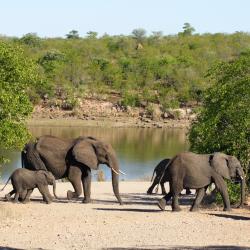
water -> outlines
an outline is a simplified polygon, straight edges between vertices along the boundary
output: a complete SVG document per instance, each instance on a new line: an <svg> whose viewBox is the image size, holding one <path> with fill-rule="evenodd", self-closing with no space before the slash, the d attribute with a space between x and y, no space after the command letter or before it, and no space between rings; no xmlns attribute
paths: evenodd
<svg viewBox="0 0 250 250"><path fill-rule="evenodd" d="M32 134L37 137L43 135L52 135L64 138L73 138L82 135L95 137L107 142L110 142L117 153L120 164L120 169L127 174L125 175L121 175L120 180L150 180L154 168L161 159L174 156L177 153L187 150L189 145L186 136L186 130L180 129L154 129L132 128L109 128L87 127L61 127L51 126L52 127L40 126L29 127ZM7 155L12 161L1 168L1 182L7 180L13 170L21 166L20 152L15 152L5 152L6 157ZM110 180L111 176L110 169L105 165L100 165L100 169L103 170L106 180ZM96 178L97 171L92 171L94 181Z"/></svg>

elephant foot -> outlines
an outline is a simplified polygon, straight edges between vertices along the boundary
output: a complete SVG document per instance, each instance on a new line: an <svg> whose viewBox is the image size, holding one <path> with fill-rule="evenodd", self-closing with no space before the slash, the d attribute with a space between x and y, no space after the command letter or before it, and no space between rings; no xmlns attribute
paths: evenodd
<svg viewBox="0 0 250 250"><path fill-rule="evenodd" d="M199 208L197 207L193 207L189 210L192 212L198 212L199 210Z"/></svg>
<svg viewBox="0 0 250 250"><path fill-rule="evenodd" d="M166 201L163 197L162 200L161 198L157 204L159 208L163 211L165 210L166 202Z"/></svg>
<svg viewBox="0 0 250 250"><path fill-rule="evenodd" d="M84 198L82 202L85 204L90 203L91 203L91 199L89 198Z"/></svg>
<svg viewBox="0 0 250 250"><path fill-rule="evenodd" d="M67 199L70 200L74 197L74 193L72 191L68 190L67 193Z"/></svg>
<svg viewBox="0 0 250 250"><path fill-rule="evenodd" d="M231 212L232 210L230 207L228 208L224 208L223 211Z"/></svg>
<svg viewBox="0 0 250 250"><path fill-rule="evenodd" d="M26 204L30 202L30 200L24 200L23 199L22 204Z"/></svg>
<svg viewBox="0 0 250 250"><path fill-rule="evenodd" d="M192 193L189 189L187 192L186 190L186 195L191 195Z"/></svg>
<svg viewBox="0 0 250 250"><path fill-rule="evenodd" d="M7 201L11 201L11 198L10 194L7 194L6 193L5 198Z"/></svg>
<svg viewBox="0 0 250 250"><path fill-rule="evenodd" d="M164 191L163 190L162 195L165 195L168 194Z"/></svg>
<svg viewBox="0 0 250 250"><path fill-rule="evenodd" d="M150 190L148 190L147 193L148 195L152 195L152 191Z"/></svg>
<svg viewBox="0 0 250 250"><path fill-rule="evenodd" d="M179 207L174 207L173 209L172 207L172 212L180 212L181 210L181 208Z"/></svg>

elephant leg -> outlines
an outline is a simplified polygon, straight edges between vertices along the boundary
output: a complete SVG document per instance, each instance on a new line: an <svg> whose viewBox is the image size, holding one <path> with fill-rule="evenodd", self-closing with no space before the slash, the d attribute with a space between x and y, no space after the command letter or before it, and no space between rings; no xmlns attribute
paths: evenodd
<svg viewBox="0 0 250 250"><path fill-rule="evenodd" d="M13 202L16 203L18 203L18 199L20 195L21 194L17 191L16 191Z"/></svg>
<svg viewBox="0 0 250 250"><path fill-rule="evenodd" d="M48 204L49 204L53 201L50 199L51 194L50 196L49 190L47 185L40 185L39 183L38 188L43 197L43 200Z"/></svg>
<svg viewBox="0 0 250 250"><path fill-rule="evenodd" d="M214 180L215 184L223 199L224 207L223 211L231 211L230 200L229 201L229 196L226 183L224 181L222 177L221 176L217 176L215 177L214 175Z"/></svg>
<svg viewBox="0 0 250 250"><path fill-rule="evenodd" d="M172 197L172 193L171 192L167 193L162 199L161 198L157 204L159 208L163 211L165 210L165 207L167 203L171 198Z"/></svg>
<svg viewBox="0 0 250 250"><path fill-rule="evenodd" d="M181 209L179 205L179 195L181 192L183 188L183 187L177 180L173 180L172 184L170 184L172 195L173 193L172 202L172 211L176 212L181 211Z"/></svg>
<svg viewBox="0 0 250 250"><path fill-rule="evenodd" d="M20 202L24 201L27 194L27 190L26 189L24 190L20 193L19 201L22 201Z"/></svg>
<svg viewBox="0 0 250 250"><path fill-rule="evenodd" d="M199 206L205 194L205 188L201 188L197 190L197 194L193 204L190 210L191 211L197 211L199 210Z"/></svg>
<svg viewBox="0 0 250 250"><path fill-rule="evenodd" d="M91 200L90 195L91 197L91 171L88 167L85 172L85 170L84 169L82 176L82 180L84 196L83 203L89 203Z"/></svg>
<svg viewBox="0 0 250 250"><path fill-rule="evenodd" d="M77 198L81 195L82 191L82 187L81 180L82 172L80 168L75 166L71 166L69 169L69 171L68 178L71 183L73 187L75 192L73 192L69 190L67 192L67 196L68 200L71 200L73 198Z"/></svg>
<svg viewBox="0 0 250 250"><path fill-rule="evenodd" d="M161 182L160 184L161 186L162 194L165 195L167 194L165 189L164 182Z"/></svg>
<svg viewBox="0 0 250 250"><path fill-rule="evenodd" d="M191 193L191 192L190 188L186 188L186 195L192 194Z"/></svg>
<svg viewBox="0 0 250 250"><path fill-rule="evenodd" d="M5 199L8 201L12 200L11 199L11 197L16 191L13 189L12 191L5 195Z"/></svg>
<svg viewBox="0 0 250 250"><path fill-rule="evenodd" d="M23 201L24 204L30 202L30 195L32 194L33 190L34 189L29 189L27 192L27 194L24 200Z"/></svg>
<svg viewBox="0 0 250 250"><path fill-rule="evenodd" d="M153 192L153 190L158 183L156 183L158 182L154 180L152 184L147 191L147 194L152 194Z"/></svg>

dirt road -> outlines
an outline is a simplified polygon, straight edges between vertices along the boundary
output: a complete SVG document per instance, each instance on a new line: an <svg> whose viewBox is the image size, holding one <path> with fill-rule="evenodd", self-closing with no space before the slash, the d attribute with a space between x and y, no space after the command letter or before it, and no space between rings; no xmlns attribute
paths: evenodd
<svg viewBox="0 0 250 250"><path fill-rule="evenodd" d="M149 182L121 182L120 189L125 205L119 206L112 192L111 183L107 182L93 182L92 187L93 204L83 204L79 201L68 202L65 198L67 189L72 188L70 183L57 183L57 192L61 199L49 205L42 203L40 194L36 190L32 196L32 201L28 204L16 204L0 201L0 247L6 247L24 249L36 248L43 249L181 249L250 249L250 209L235 209L230 213L219 210L213 210L203 209L199 212L192 213L188 211L190 202L192 198L182 197L182 211L178 213L171 212L169 205L165 212L161 212L155 204L161 195L147 196L145 192L149 186ZM5 191L0 194L1 198L12 187L8 185Z"/></svg>

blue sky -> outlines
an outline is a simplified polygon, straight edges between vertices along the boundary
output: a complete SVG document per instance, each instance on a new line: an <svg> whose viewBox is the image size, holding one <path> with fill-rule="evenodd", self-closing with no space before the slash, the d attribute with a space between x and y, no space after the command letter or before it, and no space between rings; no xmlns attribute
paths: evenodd
<svg viewBox="0 0 250 250"><path fill-rule="evenodd" d="M0 0L0 34L19 37L30 32L34 32L43 37L64 37L70 30L74 29L78 31L81 36L85 36L88 31L95 31L102 36L105 32L111 35L130 34L133 29L138 28L142 28L146 29L149 35L152 31L163 31L164 35L175 34L181 31L184 23L188 22L195 28L197 33L214 33L218 32L231 33L238 31L250 32L250 0L145 0L42 0Z"/></svg>

